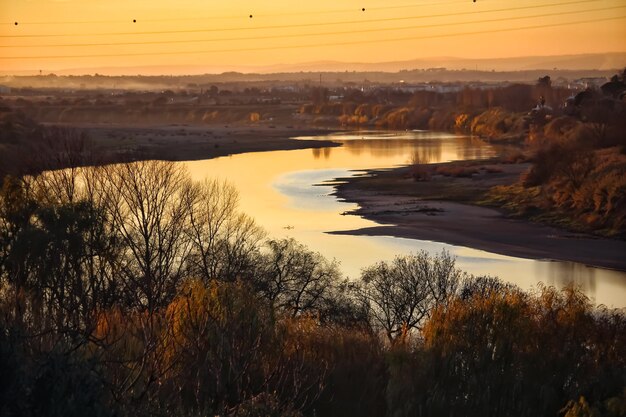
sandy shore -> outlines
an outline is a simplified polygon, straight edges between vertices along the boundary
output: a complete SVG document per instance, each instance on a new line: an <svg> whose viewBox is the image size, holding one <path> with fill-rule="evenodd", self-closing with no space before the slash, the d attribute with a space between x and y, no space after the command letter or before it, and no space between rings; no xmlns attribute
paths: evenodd
<svg viewBox="0 0 626 417"><path fill-rule="evenodd" d="M521 165L507 165L502 172L491 175L484 173L472 178L443 178L419 183L407 178L407 168L381 172L370 172L372 176L351 178L337 187L336 194L339 198L359 204L359 208L350 214L359 215L381 224L380 226L334 233L361 235L382 235L434 241L479 249L504 255L535 259L544 259L579 262L589 265L626 271L626 242L575 233L523 220L509 218L501 211L473 204L484 189L492 185L513 182L525 167Z"/></svg>

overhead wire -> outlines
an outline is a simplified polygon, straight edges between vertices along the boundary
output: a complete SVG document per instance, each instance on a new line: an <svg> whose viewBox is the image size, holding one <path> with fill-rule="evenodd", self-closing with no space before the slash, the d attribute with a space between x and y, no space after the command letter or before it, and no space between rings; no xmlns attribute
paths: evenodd
<svg viewBox="0 0 626 417"><path fill-rule="evenodd" d="M234 31L257 30L280 29L341 25L348 25L370 23L376 23L426 19L433 18L461 16L478 14L502 12L516 11L578 4L598 2L604 0L577 0L567 2L551 3L529 6L521 6L509 8L492 9L450 13L410 16L393 17L387 18L356 20L328 22L304 23L296 24L278 25L220 28L212 28L150 31L136 32L119 32L97 33L73 34L34 34L12 35L0 35L0 38L27 38L50 37L100 36L152 35L163 34L200 33Z"/></svg>
<svg viewBox="0 0 626 417"><path fill-rule="evenodd" d="M242 19L248 17L250 13L243 13L235 15L220 15L196 17L147 18L140 18L141 23L168 22L210 20L237 19ZM346 9L322 10L313 10L294 12L266 13L254 13L255 17L301 16L353 13L360 11L363 8L344 8ZM58 21L18 21L19 25L50 25L93 24L106 24L129 23L129 20L115 19L117 20L80 20ZM466 0L455 0L453 1L447 1L398 5L392 6L375 6L364 8L368 11L377 10L390 10L405 9L429 6L441 6L445 5L466 3ZM10 22L0 22L0 25L14 25L15 22Z"/></svg>
<svg viewBox="0 0 626 417"><path fill-rule="evenodd" d="M106 46L144 45L159 44L178 44L189 43L212 42L241 41L279 39L354 34L355 33L370 33L392 31L445 27L463 25L494 23L539 18L585 13L589 13L614 10L626 8L626 4L619 6L548 13L522 16L517 16L458 22L453 22L432 24L415 26L416 25L408 26L385 28L361 29L346 31L294 34L269 35L250 37L219 38L205 39L168 40L152 41L112 42L94 43L45 44L27 45L0 45L0 48L49 47L83 47Z"/></svg>
<svg viewBox="0 0 626 417"><path fill-rule="evenodd" d="M626 15L609 17L539 25L531 25L519 27L513 27L475 31L416 36L384 39L375 39L364 41L349 41L312 44L264 47L257 47L207 50L189 51L123 53L82 55L60 55L38 56L0 56L0 60L23 59L52 59L75 58L113 57L136 56L158 56L192 54L198 54L240 52L272 50L309 48L324 47L358 45L364 44L394 42L464 36L507 32L523 30L530 30L543 28L556 27L593 23L616 20L626 19Z"/></svg>

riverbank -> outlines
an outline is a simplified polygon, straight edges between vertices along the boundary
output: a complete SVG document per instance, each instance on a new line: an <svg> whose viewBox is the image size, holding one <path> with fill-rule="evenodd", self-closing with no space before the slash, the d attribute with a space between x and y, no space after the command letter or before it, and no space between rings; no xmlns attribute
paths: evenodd
<svg viewBox="0 0 626 417"><path fill-rule="evenodd" d="M435 241L474 248L509 256L577 262L589 265L626 271L626 242L583 234L509 217L502 211L479 205L492 186L511 184L528 168L529 164L496 164L492 161L477 161L470 164L464 163L433 164L428 172L416 172L414 167L404 167L382 171L369 171L360 176L340 179L342 183L336 186L335 194L339 199L358 204L360 208L345 214L358 215L381 224L377 226L333 233L359 235L382 235ZM416 181L415 176L429 176L428 180Z"/></svg>
<svg viewBox="0 0 626 417"><path fill-rule="evenodd" d="M154 159L176 161L200 160L242 153L300 149L339 146L339 144L329 141L307 140L293 140L298 136L307 136L324 135L336 130L314 127L296 127L292 126L239 124L229 125L207 125L203 126L190 124L149 125L97 124L72 124L68 126L85 132L92 142L94 149L108 156L108 160L117 160L116 155L132 154L143 159Z"/></svg>
<svg viewBox="0 0 626 417"><path fill-rule="evenodd" d="M333 147L340 145L332 141L314 140L296 140L295 137L325 135L341 129L292 124L278 121L271 124L266 122L254 123L237 122L228 124L164 123L40 123L22 116L9 113L0 120L2 125L8 129L2 134L10 140L0 140L0 178L7 174L16 175L32 174L48 169L64 168L72 164L93 165L151 159L175 161L201 160L243 153Z"/></svg>

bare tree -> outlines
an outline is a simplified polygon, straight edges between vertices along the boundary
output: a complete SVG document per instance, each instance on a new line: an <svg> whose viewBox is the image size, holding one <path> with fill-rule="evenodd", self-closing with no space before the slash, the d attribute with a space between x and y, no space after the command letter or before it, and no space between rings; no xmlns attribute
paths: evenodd
<svg viewBox="0 0 626 417"><path fill-rule="evenodd" d="M340 283L340 274L337 262L329 262L318 253L310 251L303 245L298 243L293 239L267 241L268 251L263 257L261 268L256 277L256 286L260 291L270 302L274 308L295 317L303 313L322 313L334 299Z"/></svg>
<svg viewBox="0 0 626 417"><path fill-rule="evenodd" d="M413 255L396 257L391 263L381 262L365 269L362 273L359 293L361 299L368 311L373 325L383 331L390 343L394 342L398 337L413 329L420 329L425 319L428 318L433 308L439 305L445 305L448 301L457 291L464 274L456 268L454 259L445 251L438 255L431 257L425 250Z"/></svg>
<svg viewBox="0 0 626 417"><path fill-rule="evenodd" d="M265 236L264 230L255 223L253 219L237 210L238 202L238 195L236 189L230 184L216 180L206 180L195 187L194 193L188 195L187 203L190 219L190 233L193 250L190 267L193 273L201 277L206 281L213 279L232 281L238 278L244 278L249 276L257 255L259 243Z"/></svg>
<svg viewBox="0 0 626 417"><path fill-rule="evenodd" d="M113 165L105 168L102 180L102 190L107 213L117 231L124 250L121 272L125 278L126 294L131 305L152 311L167 304L173 297L176 287L182 278L188 259L191 247L189 237L189 206L184 203L193 197L194 189L186 169L182 166L171 162L157 161L143 161L130 164Z"/></svg>

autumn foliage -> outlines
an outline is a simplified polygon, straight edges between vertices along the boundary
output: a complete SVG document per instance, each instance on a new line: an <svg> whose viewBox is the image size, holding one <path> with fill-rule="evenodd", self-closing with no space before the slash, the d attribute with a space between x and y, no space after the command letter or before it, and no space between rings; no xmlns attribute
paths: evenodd
<svg viewBox="0 0 626 417"><path fill-rule="evenodd" d="M518 415L551 415L585 409L618 416L624 403L626 320L622 311L593 306L578 289L541 287L530 293L492 277L473 277L459 270L449 253L434 255L422 252L371 265L356 282L344 280L336 264L292 240L264 240L258 226L237 210L234 189L221 182L193 183L185 171L170 163L153 161L126 165L47 172L36 177L6 178L0 200L0 411L2 415L124 416L129 415L313 416Z"/></svg>
<svg viewBox="0 0 626 417"><path fill-rule="evenodd" d="M491 277L473 277L458 269L451 255L422 252L371 265L355 280L344 279L337 261L330 261L291 239L267 240L262 228L238 209L235 187L220 181L193 182L185 168L169 162L149 161L86 168L81 138L69 131L58 131L54 163L67 167L43 166L31 176L5 177L0 194L0 415L17 416L346 416L451 416L624 415L626 376L626 317L623 311L593 305L577 288L539 287L529 292ZM573 115L535 126L534 166L514 188L498 190L505 201L543 210L556 209L573 213L579 219L621 234L625 218L624 157L614 136L616 119L603 119L582 105ZM322 90L312 111L397 127L457 125L487 136L517 132L524 123L512 107L507 111L506 94L471 91L456 95L417 94L408 104L405 97L385 97L394 103L405 98L405 105L392 108L353 94L354 103L328 104ZM502 107L458 113L447 105L456 100ZM514 86L508 91L530 100L535 90Z"/></svg>

